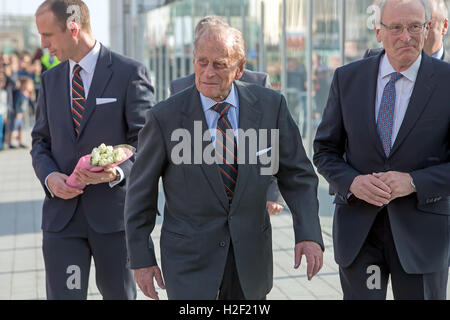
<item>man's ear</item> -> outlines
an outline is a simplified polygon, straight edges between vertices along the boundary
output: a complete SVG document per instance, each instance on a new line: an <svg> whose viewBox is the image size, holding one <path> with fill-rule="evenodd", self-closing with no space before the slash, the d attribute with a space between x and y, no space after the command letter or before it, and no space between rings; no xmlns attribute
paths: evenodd
<svg viewBox="0 0 450 320"><path fill-rule="evenodd" d="M374 29L376 36L377 41L378 43L382 43L381 34L380 35L381 29L379 26L378 28L375 22L374 23Z"/></svg>
<svg viewBox="0 0 450 320"><path fill-rule="evenodd" d="M241 62L236 73L235 80L240 80L243 74L246 62L246 61L245 57Z"/></svg>
<svg viewBox="0 0 450 320"><path fill-rule="evenodd" d="M444 22L441 35L444 36L447 34L448 28L448 19L445 19Z"/></svg>
<svg viewBox="0 0 450 320"><path fill-rule="evenodd" d="M72 21L68 23L67 27L71 34L74 38L78 36L81 30L80 26L74 21Z"/></svg>

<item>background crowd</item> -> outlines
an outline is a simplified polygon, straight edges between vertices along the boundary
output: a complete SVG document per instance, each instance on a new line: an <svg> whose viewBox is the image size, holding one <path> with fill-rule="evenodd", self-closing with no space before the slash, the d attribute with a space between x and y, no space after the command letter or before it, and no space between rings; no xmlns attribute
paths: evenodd
<svg viewBox="0 0 450 320"><path fill-rule="evenodd" d="M59 63L58 59L38 49L33 55L26 51L7 54L0 51L0 151L6 149L27 148L22 139L22 133L23 129L31 127L34 121L35 105L40 87L41 75L43 72Z"/></svg>

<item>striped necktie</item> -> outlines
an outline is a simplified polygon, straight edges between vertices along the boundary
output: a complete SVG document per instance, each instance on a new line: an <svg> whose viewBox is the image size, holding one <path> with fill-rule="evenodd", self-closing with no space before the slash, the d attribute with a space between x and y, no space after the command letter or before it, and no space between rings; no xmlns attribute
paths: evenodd
<svg viewBox="0 0 450 320"><path fill-rule="evenodd" d="M219 168L226 191L229 202L231 203L233 198L238 174L237 153L237 144L231 124L228 118L228 112L232 106L230 103L221 103L213 107L213 110L220 114L217 125L216 138L216 155Z"/></svg>
<svg viewBox="0 0 450 320"><path fill-rule="evenodd" d="M394 116L395 103L396 99L396 92L395 85L396 81L402 78L403 76L401 73L393 72L389 81L386 85L384 89L381 102L379 111L377 124L377 128L383 147L386 157L388 157L390 153L391 149L391 141Z"/></svg>
<svg viewBox="0 0 450 320"><path fill-rule="evenodd" d="M74 124L75 131L78 137L82 119L83 121L83 113L85 110L86 101L85 96L85 92L82 79L80 74L82 69L78 64L73 68L72 89L72 116Z"/></svg>

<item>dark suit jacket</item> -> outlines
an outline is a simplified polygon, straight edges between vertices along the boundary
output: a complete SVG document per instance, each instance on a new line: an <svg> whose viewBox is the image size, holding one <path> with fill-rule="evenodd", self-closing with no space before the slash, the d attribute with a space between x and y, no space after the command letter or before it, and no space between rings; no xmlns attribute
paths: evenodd
<svg viewBox="0 0 450 320"><path fill-rule="evenodd" d="M102 45L89 93L80 130L80 135L76 137L72 120L69 90L69 61L64 62L43 74L36 115L36 123L32 132L33 145L31 153L35 172L46 193L43 209L42 224L43 231L59 232L65 227L72 217L78 205L82 206L85 215L90 226L99 233L110 233L124 230L123 215L126 188L125 181L111 189L108 183L86 187L83 195L71 200L52 198L45 186L45 179L52 172L60 172L70 176L80 157L91 153L93 148L103 143L110 145L129 144L137 147L138 133L145 123L145 111L149 109L154 102L153 91L146 68L135 61L112 52ZM125 177L129 177L134 157L120 165ZM96 106L96 98L116 98L117 102Z"/></svg>
<svg viewBox="0 0 450 320"><path fill-rule="evenodd" d="M368 57L377 55L385 50L382 48L373 48L371 49L367 49L365 53L363 58L367 58ZM445 48L442 56L440 59L446 62L450 63L450 56L447 54Z"/></svg>
<svg viewBox="0 0 450 320"><path fill-rule="evenodd" d="M250 71L245 69L241 78L240 81L248 83L256 84L264 87L271 88L270 78L268 74L266 73ZM193 86L195 83L195 74L192 74L185 77L178 79L172 81L170 87L170 92L171 96L172 96L189 87ZM284 206L285 204L278 187L276 179L272 178L268 191L267 198L268 201L276 202Z"/></svg>
<svg viewBox="0 0 450 320"><path fill-rule="evenodd" d="M198 90L193 86L157 105L149 111L147 123L139 136L139 152L131 173L125 208L127 244L131 268L134 269L157 265L153 243L148 241L155 224L157 212L158 182L162 178L166 200L160 242L162 269L169 299L215 299L221 283L229 246L232 240L238 274L244 294L247 299L256 299L265 296L272 287L273 264L272 257L272 233L270 219L265 209L267 191L271 175L260 175L261 164L240 164L234 199L230 208L223 183L216 164L174 164L171 154L180 141L172 141L171 136L175 130L186 129L194 139L194 121L201 122L203 131L208 130ZM318 215L317 187L318 180L303 148L298 128L289 113L284 97L273 90L236 81L240 104L239 115L239 127L245 131L249 129L279 129L279 170L276 175L281 192L292 213L296 243L305 240L311 240L323 245ZM210 140L202 142L204 151ZM188 144L193 150L194 141Z"/></svg>
<svg viewBox="0 0 450 320"><path fill-rule="evenodd" d="M415 85L405 117L389 157L385 157L380 139L377 133L375 117L375 105L378 71L381 55L374 56L349 64L336 70L325 112L314 142L314 162L320 172L337 192L333 231L335 257L338 264L344 267L349 266L354 260L361 248L380 208L357 199L353 203L347 200L350 186L356 176L376 172L397 171L410 173L414 180L418 192L405 197L396 199L387 206L393 236L401 264L406 272L421 274L434 272L448 267L450 199L450 119L448 80L450 76L450 65L439 60L431 58L423 52L422 60Z"/></svg>

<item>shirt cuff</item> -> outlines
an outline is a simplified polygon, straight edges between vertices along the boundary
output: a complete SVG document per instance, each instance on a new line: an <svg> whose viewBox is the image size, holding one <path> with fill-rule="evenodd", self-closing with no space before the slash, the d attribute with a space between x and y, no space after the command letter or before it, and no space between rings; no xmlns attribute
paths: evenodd
<svg viewBox="0 0 450 320"><path fill-rule="evenodd" d="M112 188L121 183L124 179L124 174L122 169L118 166L114 168L117 170L117 171L120 178L113 181L109 183L110 188Z"/></svg>
<svg viewBox="0 0 450 320"><path fill-rule="evenodd" d="M54 173L56 172L53 172L51 173L46 177L45 182L45 186L53 199L54 198L56 197L54 195L48 186L47 181L50 176Z"/></svg>

